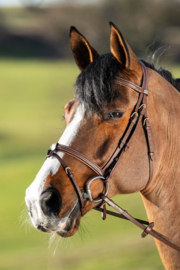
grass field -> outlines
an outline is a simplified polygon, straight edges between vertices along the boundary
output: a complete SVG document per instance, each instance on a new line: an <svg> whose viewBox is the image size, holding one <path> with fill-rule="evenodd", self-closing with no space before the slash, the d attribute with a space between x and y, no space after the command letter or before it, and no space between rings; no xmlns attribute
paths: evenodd
<svg viewBox="0 0 180 270"><path fill-rule="evenodd" d="M78 70L75 65L69 62L25 61L16 61L8 60L0 62L0 140L0 178L1 182L0 195L0 270L7 270L52 270L59 269L63 270L120 269L163 269L162 265L153 240L149 237L142 240L140 236L141 231L126 221L118 220L112 217L108 217L107 221L102 221L99 213L92 211L83 218L81 229L72 239L61 239L57 237L53 240L50 236L37 231L28 224L24 200L25 190L32 181L45 159L46 151L51 143L58 140L64 128L64 122L60 121L65 103L73 97L73 86ZM137 217L146 218L144 208L138 193L133 195L120 196L115 199L121 206ZM174 75L178 76L179 68L173 67Z"/></svg>

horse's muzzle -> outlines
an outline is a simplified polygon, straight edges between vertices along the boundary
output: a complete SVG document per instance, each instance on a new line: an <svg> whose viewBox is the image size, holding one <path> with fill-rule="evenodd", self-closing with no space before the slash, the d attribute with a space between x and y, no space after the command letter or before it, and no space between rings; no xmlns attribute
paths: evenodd
<svg viewBox="0 0 180 270"><path fill-rule="evenodd" d="M57 216L61 210L62 204L62 200L59 192L55 187L49 186L43 190L43 191L40 197L40 205L42 210L45 215L50 216Z"/></svg>

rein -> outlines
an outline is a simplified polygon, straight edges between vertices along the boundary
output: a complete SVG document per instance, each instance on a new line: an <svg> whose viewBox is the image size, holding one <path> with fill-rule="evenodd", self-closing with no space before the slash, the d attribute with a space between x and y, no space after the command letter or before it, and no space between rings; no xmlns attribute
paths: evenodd
<svg viewBox="0 0 180 270"><path fill-rule="evenodd" d="M124 210L119 206L112 201L112 200L107 197L103 195L101 195L102 200L119 212L121 214L119 214L106 210L108 214L121 218L131 221L133 223L141 229L143 230L141 237L144 238L149 234L160 241L172 248L180 252L180 247L174 244L168 240L162 235L153 229L154 225L154 222L149 223L149 222L142 220L136 219L132 216L125 210ZM97 208L94 210L97 210L102 212L105 211L101 208ZM148 226L145 226L146 225Z"/></svg>
<svg viewBox="0 0 180 270"><path fill-rule="evenodd" d="M143 70L142 86L139 86L123 78L116 77L115 82L116 83L132 89L133 90L139 93L139 96L133 112L130 118L129 123L115 150L109 159L103 167L103 168L100 167L90 159L84 155L68 146L62 145L58 143L54 143L50 148L47 153L47 158L51 157L56 157L59 161L71 182L77 194L79 200L80 206L81 215L83 216L84 212L84 208L86 200L89 200L96 203L99 202L101 206L103 203L103 208L99 207L95 207L94 209L103 213L103 219L105 219L107 214L108 214L121 218L129 220L139 227L143 230L142 237L144 238L149 234L156 238L167 245L176 250L180 252L180 248L169 241L153 229L155 223L151 223L142 220L136 219L130 215L111 200L107 196L109 189L109 185L108 180L116 166L119 160L129 147L130 142L133 136L138 125L139 125L141 122L144 128L147 145L149 162L149 178L146 185L144 189L148 186L152 178L153 174L153 154L154 156L152 141L151 130L148 116L147 115L147 97L148 93L147 86L147 72L146 68L141 61L141 65ZM84 164L97 174L97 176L91 179L86 186L86 191L80 189L72 172L70 168L66 164L62 158L56 152L62 152L67 154L75 158ZM97 179L101 179L104 184L104 188L105 190L104 194L101 194L99 199L94 200L92 194L90 186L92 182ZM107 210L106 210L104 202L112 207L120 213L120 214Z"/></svg>

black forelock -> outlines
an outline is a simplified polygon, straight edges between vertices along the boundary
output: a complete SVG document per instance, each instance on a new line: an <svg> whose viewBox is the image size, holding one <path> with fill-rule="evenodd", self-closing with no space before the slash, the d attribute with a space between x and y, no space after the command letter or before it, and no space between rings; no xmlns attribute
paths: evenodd
<svg viewBox="0 0 180 270"><path fill-rule="evenodd" d="M82 72L78 77L76 81L75 88L75 95L79 102L84 104L86 112L91 111L101 112L104 107L108 104L113 101L115 97L112 88L112 84L115 77L120 67L119 63L111 53L108 53L97 58L85 68Z"/></svg>

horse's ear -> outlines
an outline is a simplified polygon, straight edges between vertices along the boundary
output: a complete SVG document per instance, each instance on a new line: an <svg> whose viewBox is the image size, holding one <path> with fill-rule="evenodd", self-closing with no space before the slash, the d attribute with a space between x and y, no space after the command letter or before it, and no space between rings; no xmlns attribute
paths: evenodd
<svg viewBox="0 0 180 270"><path fill-rule="evenodd" d="M99 56L96 50L92 47L91 46L84 36L74 27L72 26L70 29L70 38L71 48L76 62L81 71L85 69L88 64L94 61L95 58Z"/></svg>
<svg viewBox="0 0 180 270"><path fill-rule="evenodd" d="M135 69L138 64L139 66L139 61L138 59L124 39L121 33L117 27L111 22L110 23L111 30L110 39L110 46L111 52L121 65L122 67L133 70Z"/></svg>

